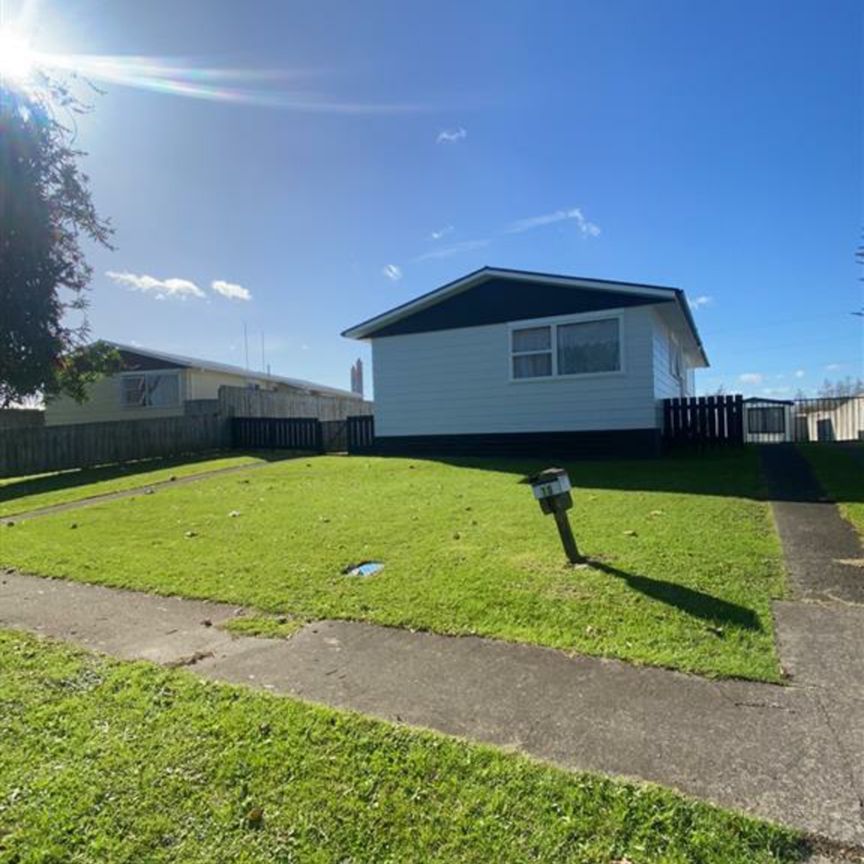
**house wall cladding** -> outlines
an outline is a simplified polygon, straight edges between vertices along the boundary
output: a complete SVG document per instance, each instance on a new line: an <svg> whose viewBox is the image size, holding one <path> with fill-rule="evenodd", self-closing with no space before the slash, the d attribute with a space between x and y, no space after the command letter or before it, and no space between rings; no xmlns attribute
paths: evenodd
<svg viewBox="0 0 864 864"><path fill-rule="evenodd" d="M189 384L189 370L179 370L179 393L180 401L177 406L165 408L143 407L122 407L121 402L121 378L117 376L103 377L89 385L87 401L80 403L68 396L61 396L51 400L48 404L45 414L45 426L64 426L72 424L90 424L110 421L123 422L182 416L184 412L183 403L187 396Z"/></svg>
<svg viewBox="0 0 864 864"><path fill-rule="evenodd" d="M421 436L499 433L588 431L656 428L658 424L653 381L654 317L650 306L607 311L620 316L624 370L619 374L563 377L529 381L511 381L510 331L506 323L377 338L373 340L376 436Z"/></svg>
<svg viewBox="0 0 864 864"><path fill-rule="evenodd" d="M150 458L173 456L223 448L229 445L228 421L216 415L187 417L171 417L115 422L105 422L0 431L0 477L18 476Z"/></svg>

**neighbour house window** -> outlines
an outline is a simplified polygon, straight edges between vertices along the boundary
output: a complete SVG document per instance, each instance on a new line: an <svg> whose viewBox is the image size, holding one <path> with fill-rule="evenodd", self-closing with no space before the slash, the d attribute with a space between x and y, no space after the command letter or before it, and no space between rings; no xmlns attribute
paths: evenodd
<svg viewBox="0 0 864 864"><path fill-rule="evenodd" d="M513 329L511 346L512 360L512 378L524 379L611 372L621 370L621 358L619 328L619 318L610 318L598 320Z"/></svg>
<svg viewBox="0 0 864 864"><path fill-rule="evenodd" d="M179 375L175 372L147 372L133 375L126 375L121 378L121 403L123 407L149 407L164 408L177 407L180 403Z"/></svg>
<svg viewBox="0 0 864 864"><path fill-rule="evenodd" d="M764 433L785 433L785 409L781 406L765 406L763 407L749 407L748 412L748 432L753 434Z"/></svg>

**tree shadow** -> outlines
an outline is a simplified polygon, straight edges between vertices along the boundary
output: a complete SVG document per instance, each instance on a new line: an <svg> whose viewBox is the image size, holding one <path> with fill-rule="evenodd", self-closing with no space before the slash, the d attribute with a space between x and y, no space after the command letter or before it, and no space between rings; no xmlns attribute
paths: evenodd
<svg viewBox="0 0 864 864"><path fill-rule="evenodd" d="M630 573L596 559L587 559L586 563L593 568L625 581L628 586L648 597L679 609L689 615L719 625L731 625L745 630L761 631L762 627L759 617L753 610L697 590L677 584Z"/></svg>
<svg viewBox="0 0 864 864"><path fill-rule="evenodd" d="M168 458L147 459L86 468L65 470L55 473L26 477L7 481L0 479L0 503L36 494L88 485L103 481L177 467L218 459L250 455L267 462L273 462L291 458L299 458L295 451L213 451Z"/></svg>

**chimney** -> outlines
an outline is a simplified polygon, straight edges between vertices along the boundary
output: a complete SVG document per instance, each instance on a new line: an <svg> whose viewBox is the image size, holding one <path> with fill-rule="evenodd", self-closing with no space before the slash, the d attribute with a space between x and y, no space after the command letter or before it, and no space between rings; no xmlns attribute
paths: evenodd
<svg viewBox="0 0 864 864"><path fill-rule="evenodd" d="M363 375L363 367L362 360L358 358L355 364L351 368L351 392L363 397L364 388Z"/></svg>

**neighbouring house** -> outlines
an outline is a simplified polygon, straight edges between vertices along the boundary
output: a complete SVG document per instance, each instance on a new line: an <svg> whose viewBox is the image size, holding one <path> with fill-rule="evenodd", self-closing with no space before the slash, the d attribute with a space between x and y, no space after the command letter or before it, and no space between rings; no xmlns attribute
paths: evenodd
<svg viewBox="0 0 864 864"><path fill-rule="evenodd" d="M852 395L841 397L821 397L797 400L796 405L796 440L820 442L864 440L864 395Z"/></svg>
<svg viewBox="0 0 864 864"><path fill-rule="evenodd" d="M222 386L297 395L333 397L363 404L360 397L347 391L299 379L283 377L224 364L110 342L120 355L123 368L117 373L100 379L89 388L87 401L79 404L69 397L61 397L47 401L45 409L45 425L50 426L84 423L181 416L211 410Z"/></svg>
<svg viewBox="0 0 864 864"><path fill-rule="evenodd" d="M344 331L343 336L371 342L375 411L375 448L382 453L471 454L484 453L543 453L551 456L650 455L659 451L663 398L695 395L694 370L709 364L683 291L673 288L598 279L553 275L486 267Z"/></svg>
<svg viewBox="0 0 864 864"><path fill-rule="evenodd" d="M744 400L745 420L744 424L745 442L751 443L858 441L864 439L864 396L800 398L795 400L782 400L753 397Z"/></svg>

